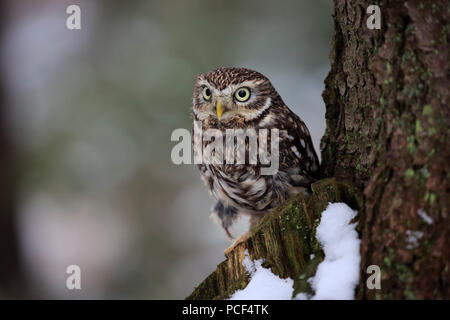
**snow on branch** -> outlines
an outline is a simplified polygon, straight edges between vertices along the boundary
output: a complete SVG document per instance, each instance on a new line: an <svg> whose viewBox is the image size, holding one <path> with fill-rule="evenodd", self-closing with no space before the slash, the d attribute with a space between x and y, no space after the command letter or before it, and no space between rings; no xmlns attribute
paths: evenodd
<svg viewBox="0 0 450 320"><path fill-rule="evenodd" d="M314 296L303 293L296 294L296 299L353 299L355 289L359 280L360 255L359 253L360 241L355 229L356 223L351 224L350 221L356 216L357 212L353 210L344 203L330 203L322 215L320 222L316 230L316 238L320 243L325 254L324 260L320 263L314 276L308 280L315 292ZM292 299L294 281L289 278L283 279L272 273L270 269L262 267L263 259L251 261L246 249L243 264L249 274L251 279L246 288L236 291L230 300L237 300Z"/></svg>
<svg viewBox="0 0 450 320"><path fill-rule="evenodd" d="M316 232L316 238L320 243L325 254L325 259L318 266L315 276L308 280L316 294L312 297L308 297L304 292L297 295L298 299L310 298L315 299L354 299L354 295L355 289L359 281L360 255L360 241L357 233L355 229L356 223L350 224L350 221L356 216L357 212L353 210L344 203L330 203L327 208L322 214L321 220Z"/></svg>

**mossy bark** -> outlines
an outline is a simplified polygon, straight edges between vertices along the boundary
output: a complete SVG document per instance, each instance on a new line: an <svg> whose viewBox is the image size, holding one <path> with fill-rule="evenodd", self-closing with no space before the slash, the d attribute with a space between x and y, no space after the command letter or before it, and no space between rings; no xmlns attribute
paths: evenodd
<svg viewBox="0 0 450 320"><path fill-rule="evenodd" d="M327 129L321 145L324 175L352 181L365 195L365 204L360 219L362 242L361 282L358 289L358 298L417 298L421 299L450 298L449 268L450 252L449 242L450 172L449 43L449 4L447 0L431 1L374 1L336 0L334 12L335 31L331 56L331 70L325 82L326 88L323 95L326 106ZM365 270L370 265L378 265L381 269L381 290L368 290L365 284L367 277ZM372 4L379 4L382 21L380 30L368 30L366 8ZM423 219L424 213L433 220Z"/></svg>
<svg viewBox="0 0 450 320"><path fill-rule="evenodd" d="M263 266L271 269L273 273L283 278L291 277L294 281L294 296L299 292L306 292L310 291L309 285L306 280L315 273L316 267L323 259L323 253L315 237L315 230L320 219L320 214L327 206L329 202L346 202L357 211L363 206L361 194L347 183L337 182L333 179L324 179L312 185L312 195L307 198L300 194L262 219L247 241L238 245L228 256L226 260L217 266L216 270L201 283L187 299L225 299L232 295L236 290L245 288L249 280L248 274L242 264L247 249L252 260L262 258L264 261ZM315 255L311 260L311 254Z"/></svg>

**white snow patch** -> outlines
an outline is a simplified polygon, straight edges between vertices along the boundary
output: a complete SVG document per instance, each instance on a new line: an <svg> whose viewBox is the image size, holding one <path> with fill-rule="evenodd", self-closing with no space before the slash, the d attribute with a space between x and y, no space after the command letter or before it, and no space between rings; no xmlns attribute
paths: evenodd
<svg viewBox="0 0 450 320"><path fill-rule="evenodd" d="M419 209L417 212L417 213L426 223L430 225L431 224L433 223L433 219L422 209Z"/></svg>
<svg viewBox="0 0 450 320"><path fill-rule="evenodd" d="M322 214L321 220L316 232L316 237L321 244L325 255L324 261L320 263L316 272L315 276L308 280L316 294L311 297L304 293L299 294L294 298L299 299L307 299L309 298L317 300L324 299L353 299L355 288L359 281L360 253L359 254L360 242L357 233L355 229L356 223L348 224L356 215L357 212L353 210L344 203L330 203L327 208Z"/></svg>
<svg viewBox="0 0 450 320"><path fill-rule="evenodd" d="M295 297L294 299L297 300L309 300L310 298L311 297L307 294L302 292L300 293L298 293Z"/></svg>
<svg viewBox="0 0 450 320"><path fill-rule="evenodd" d="M289 278L285 279L282 279L272 273L270 269L263 268L262 265L263 259L251 261L248 254L246 250L243 264L244 266L250 274L251 279L246 288L242 290L237 290L229 300L288 300L292 298L293 286L293 280Z"/></svg>

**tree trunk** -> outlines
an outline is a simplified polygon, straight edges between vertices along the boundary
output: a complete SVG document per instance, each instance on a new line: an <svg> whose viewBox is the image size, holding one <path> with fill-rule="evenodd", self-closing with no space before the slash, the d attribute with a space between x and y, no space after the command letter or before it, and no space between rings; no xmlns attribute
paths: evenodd
<svg viewBox="0 0 450 320"><path fill-rule="evenodd" d="M450 228L448 216L450 205L450 164L449 55L448 46L449 36L448 1L379 1L382 21L380 30L366 28L366 8L372 3L368 1L336 1L334 13L335 31L331 56L331 70L325 82L326 88L323 95L326 105L327 131L321 142L324 175L351 181L364 192L365 200L364 210L359 220L362 227L361 262L361 280L358 292L358 298L416 298L421 299L450 298L449 268L450 250L448 239ZM378 265L381 269L381 290L367 290L365 283L367 276L365 272L368 265Z"/></svg>
<svg viewBox="0 0 450 320"><path fill-rule="evenodd" d="M315 241L315 223L328 202L343 201L359 211L358 230L362 239L360 279L356 297L360 299L423 299L450 298L449 268L450 252L448 241L450 234L450 223L448 216L450 205L450 164L449 55L448 46L450 26L448 18L448 1L377 1L381 11L381 29L368 29L366 22L370 15L365 12L372 2L357 0L335 0L334 19L335 28L331 56L331 69L325 81L324 99L326 106L327 129L321 143L323 176L336 178L323 180L313 185L313 196L307 199L299 196L264 219L247 243L241 244L188 298L194 299L226 298L237 289L245 287L248 281L242 262L244 247L249 248L250 258L263 258L275 274L294 279L294 293L311 290L304 279L313 274L322 257L320 249ZM378 265L381 271L381 289L367 289L367 267L371 265ZM314 253L318 259L309 260L309 253ZM364 194L359 202L359 192Z"/></svg>
<svg viewBox="0 0 450 320"><path fill-rule="evenodd" d="M26 297L26 287L23 280L22 266L20 262L16 219L15 212L15 189L13 163L14 156L12 146L10 142L7 130L7 124L5 115L6 111L6 99L3 79L5 74L0 66L0 251L1 255L0 262L0 299L11 298L22 298ZM4 24L6 13L6 2L0 2L0 43L3 38Z"/></svg>

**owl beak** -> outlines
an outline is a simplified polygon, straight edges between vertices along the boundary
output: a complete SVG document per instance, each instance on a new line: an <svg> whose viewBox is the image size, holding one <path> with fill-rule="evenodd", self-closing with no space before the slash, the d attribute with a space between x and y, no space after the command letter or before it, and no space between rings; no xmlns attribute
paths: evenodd
<svg viewBox="0 0 450 320"><path fill-rule="evenodd" d="M223 105L222 104L222 100L220 99L218 99L216 105L216 110L217 118L220 120L222 116L224 109Z"/></svg>

